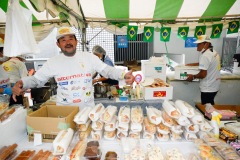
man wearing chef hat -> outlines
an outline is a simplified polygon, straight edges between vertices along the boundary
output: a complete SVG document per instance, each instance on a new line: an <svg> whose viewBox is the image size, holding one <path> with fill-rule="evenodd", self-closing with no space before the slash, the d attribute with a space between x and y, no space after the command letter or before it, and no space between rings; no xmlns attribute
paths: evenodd
<svg viewBox="0 0 240 160"><path fill-rule="evenodd" d="M106 77L118 80L125 79L126 84L133 84L134 78L131 71L127 73L123 71L110 66L104 63L96 56L91 53L77 51L76 48L78 42L76 38L75 33L70 27L62 27L57 30L56 42L57 46L61 49L62 54L61 54L49 59L35 74L34 76L26 77L23 78L14 85L13 90L13 97L22 94L26 89L36 87L40 87L46 83L50 77L54 77L56 81L58 86L57 91L57 105L77 105L81 108L86 107L90 107L94 106L94 96L92 82L92 74L97 72Z"/></svg>
<svg viewBox="0 0 240 160"><path fill-rule="evenodd" d="M210 103L214 106L214 99L219 89L220 83L220 58L218 54L213 48L210 37L207 35L203 35L199 36L198 40L193 43L197 43L197 49L201 54L199 59L199 63L195 63L195 65L199 65L199 69L200 71L199 73L195 75L189 74L187 79L185 80L190 81L191 81L195 79L200 79L200 83L199 85L201 93L201 100L202 104Z"/></svg>

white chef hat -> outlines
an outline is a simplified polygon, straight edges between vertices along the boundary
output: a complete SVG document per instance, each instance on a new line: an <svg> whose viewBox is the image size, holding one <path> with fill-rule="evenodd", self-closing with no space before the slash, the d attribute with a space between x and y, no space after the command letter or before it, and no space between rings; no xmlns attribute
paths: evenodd
<svg viewBox="0 0 240 160"><path fill-rule="evenodd" d="M60 38L66 35L75 35L75 34L74 30L70 27L60 27L59 29L58 27L56 39L58 40Z"/></svg>
<svg viewBox="0 0 240 160"><path fill-rule="evenodd" d="M203 35L199 36L197 41L193 42L194 43L200 43L207 42L211 43L211 38L207 35Z"/></svg>

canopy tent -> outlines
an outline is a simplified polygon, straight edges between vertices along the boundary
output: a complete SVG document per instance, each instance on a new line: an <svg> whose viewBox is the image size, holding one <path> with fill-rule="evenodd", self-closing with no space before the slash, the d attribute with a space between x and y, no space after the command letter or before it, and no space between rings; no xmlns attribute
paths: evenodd
<svg viewBox="0 0 240 160"><path fill-rule="evenodd" d="M144 26L153 26L156 28L163 26L168 26L173 27L173 30L180 26L189 26L192 31L200 23L204 23L207 27L212 25L214 23L223 23L226 29L229 21L238 20L240 19L240 0L184 0L24 0L20 0L21 4L33 12L33 21L34 31L41 30L43 26L47 30L53 27L45 27L54 24L61 24L66 22L70 25L81 29L87 26L104 28L109 31L116 34L126 34L127 24L140 26L138 32L142 32ZM0 27L4 29L5 13L10 0L0 0Z"/></svg>

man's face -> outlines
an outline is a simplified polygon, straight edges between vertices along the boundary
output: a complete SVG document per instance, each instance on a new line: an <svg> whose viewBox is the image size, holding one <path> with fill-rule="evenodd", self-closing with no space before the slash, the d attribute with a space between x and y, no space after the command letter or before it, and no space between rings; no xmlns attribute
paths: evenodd
<svg viewBox="0 0 240 160"><path fill-rule="evenodd" d="M205 43L205 42L201 43L198 43L197 46L197 51L200 51L198 52L202 51L203 47L204 49Z"/></svg>
<svg viewBox="0 0 240 160"><path fill-rule="evenodd" d="M74 35L66 35L58 39L57 46L58 44L58 46L64 54L64 55L68 56L72 56L76 53L76 49L77 43L79 41L76 40Z"/></svg>

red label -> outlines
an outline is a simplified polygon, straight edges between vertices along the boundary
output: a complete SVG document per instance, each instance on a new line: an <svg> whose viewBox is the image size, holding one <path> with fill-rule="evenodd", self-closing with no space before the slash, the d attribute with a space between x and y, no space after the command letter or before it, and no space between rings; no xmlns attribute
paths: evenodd
<svg viewBox="0 0 240 160"><path fill-rule="evenodd" d="M166 91L154 91L153 93L153 97L166 97Z"/></svg>
<svg viewBox="0 0 240 160"><path fill-rule="evenodd" d="M77 99L73 100L73 103L80 103L81 101L81 99Z"/></svg>

